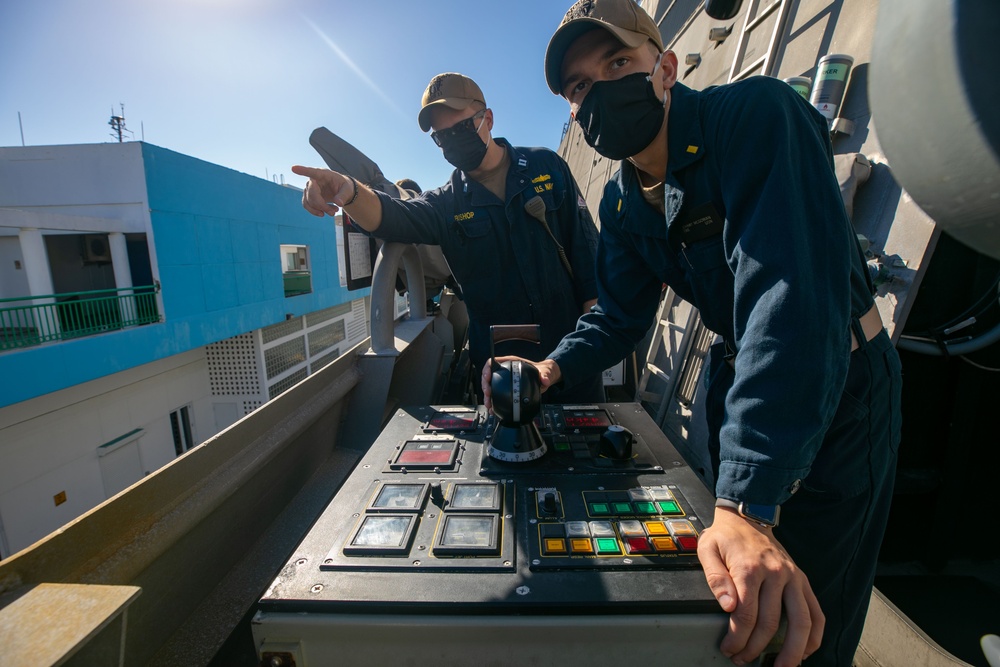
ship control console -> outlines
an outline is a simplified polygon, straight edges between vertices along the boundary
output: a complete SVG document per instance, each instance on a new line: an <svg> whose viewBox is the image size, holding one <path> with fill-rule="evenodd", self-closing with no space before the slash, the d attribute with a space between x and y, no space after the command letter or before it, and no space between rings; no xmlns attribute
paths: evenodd
<svg viewBox="0 0 1000 667"><path fill-rule="evenodd" d="M717 648L728 623L707 586L696 555L698 540L713 515L713 498L639 404L538 405L537 389L521 386L515 400L495 399L493 416L481 406L424 406L398 409L259 602L253 629L260 656L277 655L296 658L296 664L418 664L422 665L513 664L727 664ZM508 362L493 377L517 385L531 372Z"/></svg>

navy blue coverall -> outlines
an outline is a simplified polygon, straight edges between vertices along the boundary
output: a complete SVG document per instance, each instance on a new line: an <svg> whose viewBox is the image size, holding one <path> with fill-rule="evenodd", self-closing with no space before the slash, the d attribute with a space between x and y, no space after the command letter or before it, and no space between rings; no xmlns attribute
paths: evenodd
<svg viewBox="0 0 1000 667"><path fill-rule="evenodd" d="M600 208L601 229L598 259L598 305L551 355L567 382L622 359L648 330L664 283L698 308L704 324L725 340L729 363L712 363L706 402L719 498L783 507L775 536L808 576L828 621L822 647L805 664L850 665L862 629L891 497L900 431L901 372L898 356L884 330L851 352L851 331L861 332L858 319L874 305L864 260L840 196L826 121L783 81L759 77L697 92L678 83L670 90L665 216L643 199L637 173L628 161L606 187Z"/></svg>
<svg viewBox="0 0 1000 667"><path fill-rule="evenodd" d="M469 356L477 372L489 358L489 326L505 324L540 324L541 344L511 341L496 344L496 355L515 355L538 361L552 352L563 336L574 329L584 303L597 297L595 261L598 233L567 164L549 149L512 147L505 139L496 139L510 157L504 201L458 169L447 184L406 202L378 193L382 203L382 223L373 235L391 242L439 244L462 290L469 314ZM580 374L572 387L542 395L546 402L592 402L604 400L600 368ZM527 213L524 205L536 196L544 202L548 227L564 249L573 272L572 280L559 258L556 246L539 221Z"/></svg>

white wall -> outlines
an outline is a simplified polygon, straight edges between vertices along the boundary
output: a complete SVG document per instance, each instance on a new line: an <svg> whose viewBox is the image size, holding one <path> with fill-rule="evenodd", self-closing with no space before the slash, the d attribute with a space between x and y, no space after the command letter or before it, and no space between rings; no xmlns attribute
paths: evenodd
<svg viewBox="0 0 1000 667"><path fill-rule="evenodd" d="M107 499L106 486L113 493L129 481L126 476L135 475L133 482L176 458L168 414L185 405L190 405L193 441L199 443L217 433L203 351L199 349L31 400L0 409L0 526L2 530L0 549L4 557L27 546ZM137 440L106 454L103 473L99 447L138 428L144 431ZM67 501L57 506L53 498L64 491Z"/></svg>
<svg viewBox="0 0 1000 667"><path fill-rule="evenodd" d="M147 232L149 225L147 195L141 145L138 141L129 143L15 147L0 148L0 181L6 186L0 189L0 206L37 212L47 211L65 216L87 216L110 219L117 222L117 226L103 228L98 231Z"/></svg>
<svg viewBox="0 0 1000 667"><path fill-rule="evenodd" d="M30 293L18 236L0 236L0 298L8 298L21 297ZM20 263L18 269L16 262Z"/></svg>

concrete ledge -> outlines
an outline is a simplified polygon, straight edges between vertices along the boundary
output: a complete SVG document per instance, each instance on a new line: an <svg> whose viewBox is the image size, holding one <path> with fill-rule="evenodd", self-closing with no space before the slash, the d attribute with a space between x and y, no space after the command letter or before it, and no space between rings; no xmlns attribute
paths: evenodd
<svg viewBox="0 0 1000 667"><path fill-rule="evenodd" d="M102 664L121 664L123 655L125 615L127 607L139 596L141 589L134 586L117 586L44 583L8 592L0 598L0 639L4 665L52 665L63 664L110 625L120 623L120 631L110 634L102 653L114 660Z"/></svg>

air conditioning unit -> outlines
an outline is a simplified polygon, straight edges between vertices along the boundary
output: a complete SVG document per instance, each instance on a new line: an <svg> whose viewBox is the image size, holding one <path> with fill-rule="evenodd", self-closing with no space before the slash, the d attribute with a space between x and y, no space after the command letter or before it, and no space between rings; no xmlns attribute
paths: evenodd
<svg viewBox="0 0 1000 667"><path fill-rule="evenodd" d="M84 259L85 263L109 263L112 261L109 243L107 235L99 234L84 235Z"/></svg>

